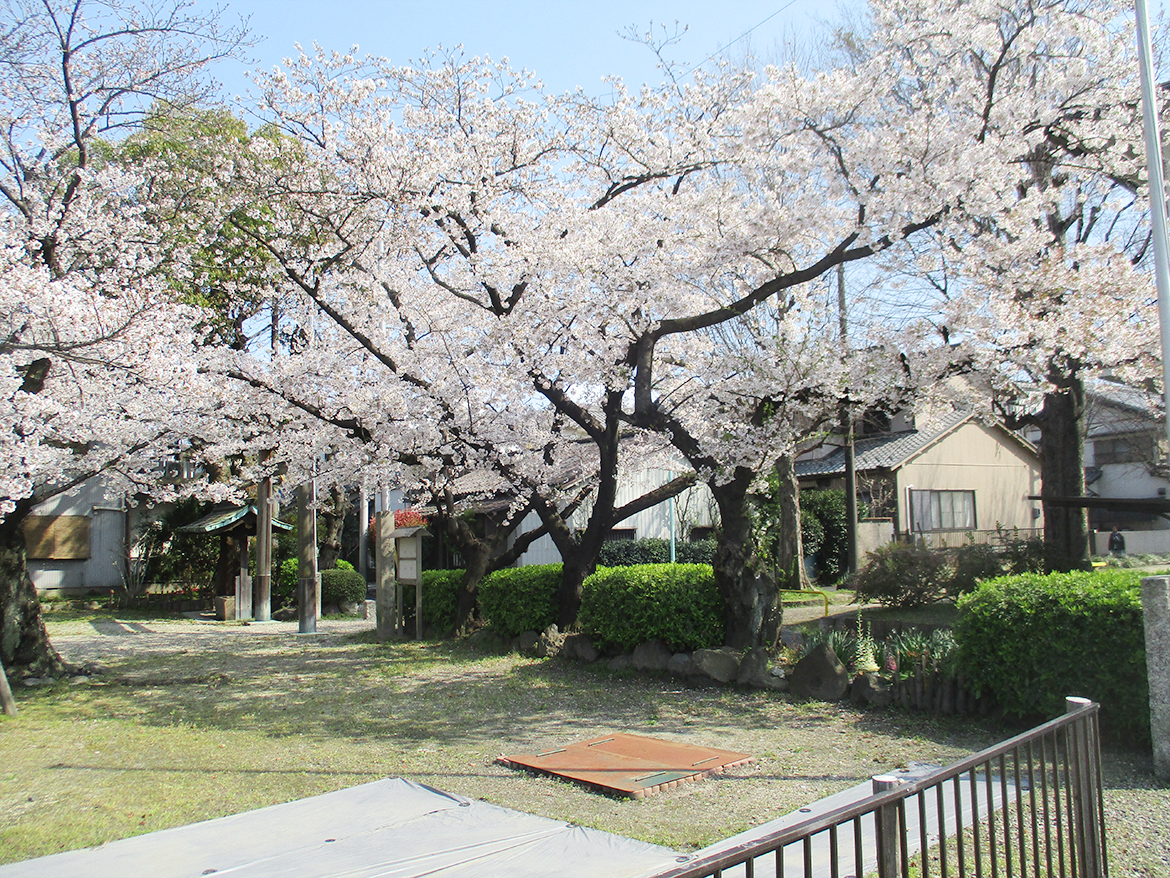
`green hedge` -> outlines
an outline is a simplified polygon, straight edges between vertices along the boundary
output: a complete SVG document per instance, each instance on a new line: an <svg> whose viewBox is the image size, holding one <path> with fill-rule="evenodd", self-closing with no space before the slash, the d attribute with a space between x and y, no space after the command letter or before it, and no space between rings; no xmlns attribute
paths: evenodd
<svg viewBox="0 0 1170 878"><path fill-rule="evenodd" d="M367 591L367 583L362 575L351 569L334 568L320 571L321 585L321 601L323 606L332 605L339 606L344 603L360 603L366 601Z"/></svg>
<svg viewBox="0 0 1170 878"><path fill-rule="evenodd" d="M600 569L585 581L580 618L583 629L600 645L628 650L645 641L660 639L675 652L717 647L722 643L724 631L722 603L715 586L711 566L698 564L653 564Z"/></svg>
<svg viewBox="0 0 1170 878"><path fill-rule="evenodd" d="M598 567L610 567L665 563L670 561L670 540L653 538L633 540L611 540L603 544L598 556ZM675 550L675 558L677 563L700 564L710 564L713 560L716 542L713 538L699 541L676 541Z"/></svg>
<svg viewBox="0 0 1170 878"><path fill-rule="evenodd" d="M557 621L558 612L558 592L562 579L562 563L544 565L534 565L498 570L484 578L478 586L480 607L484 620L503 637L512 638L527 630L542 631Z"/></svg>
<svg viewBox="0 0 1170 878"><path fill-rule="evenodd" d="M454 628L458 589L464 574L464 569L453 570L423 570L422 577L423 619L425 624L438 633L450 633ZM409 602L413 616L413 594Z"/></svg>
<svg viewBox="0 0 1170 878"><path fill-rule="evenodd" d="M1149 740L1148 683L1146 669L1139 572L1104 571L1044 575L1028 574L991 579L960 600L955 632L962 672L974 689L991 692L1005 711L1022 716L1050 718L1063 713L1065 695L1085 696L1101 704L1102 726L1135 745Z"/></svg>

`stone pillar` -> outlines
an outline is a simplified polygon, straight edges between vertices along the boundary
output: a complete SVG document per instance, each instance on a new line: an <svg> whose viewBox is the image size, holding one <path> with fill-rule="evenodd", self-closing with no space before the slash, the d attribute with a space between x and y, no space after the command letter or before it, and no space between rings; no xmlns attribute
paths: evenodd
<svg viewBox="0 0 1170 878"><path fill-rule="evenodd" d="M312 502L314 491L313 482L300 484L296 490L296 498L298 518L298 633L315 633L320 599L317 566L316 512Z"/></svg>
<svg viewBox="0 0 1170 878"><path fill-rule="evenodd" d="M1142 578L1141 585L1149 694L1153 763L1156 776L1163 781L1170 781L1170 576L1157 576Z"/></svg>
<svg viewBox="0 0 1170 878"><path fill-rule="evenodd" d="M272 521L274 513L270 477L264 477L257 486L257 502L256 574L253 592L253 617L259 621L271 621Z"/></svg>
<svg viewBox="0 0 1170 878"><path fill-rule="evenodd" d="M378 640L384 641L399 635L399 622L395 561L394 512L383 511L376 514L376 636Z"/></svg>
<svg viewBox="0 0 1170 878"><path fill-rule="evenodd" d="M367 531L370 516L369 499L366 489L363 485L359 490L358 509L359 549L359 557L358 572L363 576L368 584L371 580L369 566Z"/></svg>

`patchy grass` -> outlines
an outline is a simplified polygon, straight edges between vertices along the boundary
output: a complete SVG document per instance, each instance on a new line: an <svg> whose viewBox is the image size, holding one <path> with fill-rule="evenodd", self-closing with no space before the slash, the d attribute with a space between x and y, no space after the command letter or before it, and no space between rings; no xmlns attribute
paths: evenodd
<svg viewBox="0 0 1170 878"><path fill-rule="evenodd" d="M122 613L50 621L50 634L68 660L101 662L106 672L85 683L18 689L20 715L0 723L0 862L8 862L287 801L394 775L553 819L571 821L683 850L703 846L899 765L918 761L949 762L1007 735L1000 725L889 711L861 712L845 704L797 703L774 693L732 689L686 689L668 677L611 673L602 666L479 654L446 642L378 644L360 622L324 622L318 635L296 635L294 625L255 626L137 619ZM640 733L753 753L756 763L640 801L608 798L567 783L516 772L493 763L496 755L540 749L613 731ZM1166 823L1170 792L1138 783L1127 773L1124 796L1147 804ZM1114 874L1127 874L1114 860Z"/></svg>

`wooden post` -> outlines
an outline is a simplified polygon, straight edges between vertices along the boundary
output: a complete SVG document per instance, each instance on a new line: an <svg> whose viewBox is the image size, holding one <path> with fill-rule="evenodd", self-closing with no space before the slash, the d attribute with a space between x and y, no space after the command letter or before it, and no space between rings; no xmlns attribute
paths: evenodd
<svg viewBox="0 0 1170 878"><path fill-rule="evenodd" d="M17 714L17 707L9 685L5 669L0 659L0 705L5 715L14 716Z"/></svg>
<svg viewBox="0 0 1170 878"><path fill-rule="evenodd" d="M241 526L236 532L240 551L240 569L236 580L235 599L235 620L246 620L252 618L252 584L249 572L249 546L248 537L245 527Z"/></svg>
<svg viewBox="0 0 1170 878"><path fill-rule="evenodd" d="M319 598L317 567L316 514L312 506L313 484L310 482L299 485L296 490L296 498L298 517L298 613L299 633L315 633L318 614L317 609Z"/></svg>
<svg viewBox="0 0 1170 878"><path fill-rule="evenodd" d="M253 617L259 621L271 621L272 521L274 515L271 477L264 477L257 486L257 500L256 574L253 592Z"/></svg>

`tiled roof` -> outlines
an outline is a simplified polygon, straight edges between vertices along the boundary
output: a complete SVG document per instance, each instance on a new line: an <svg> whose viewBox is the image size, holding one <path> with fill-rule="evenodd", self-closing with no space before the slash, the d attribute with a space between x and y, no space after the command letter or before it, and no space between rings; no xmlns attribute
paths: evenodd
<svg viewBox="0 0 1170 878"><path fill-rule="evenodd" d="M865 471L896 468L972 417L969 413L957 412L928 427L861 438L854 442L855 466L856 471ZM838 448L829 454L817 459L798 461L795 466L797 477L843 475L845 471L845 453L843 448Z"/></svg>

